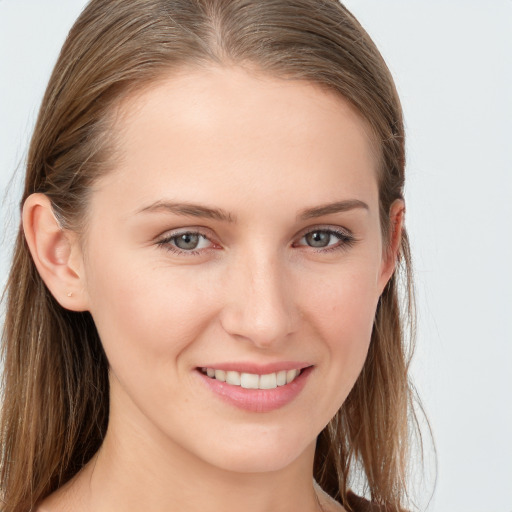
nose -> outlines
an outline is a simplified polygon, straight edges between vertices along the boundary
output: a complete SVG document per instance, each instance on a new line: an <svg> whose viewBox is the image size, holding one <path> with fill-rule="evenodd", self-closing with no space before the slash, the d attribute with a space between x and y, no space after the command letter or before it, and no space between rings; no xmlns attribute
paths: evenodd
<svg viewBox="0 0 512 512"><path fill-rule="evenodd" d="M255 346L262 349L278 348L297 329L300 316L293 294L284 264L278 258L263 254L253 254L241 258L229 269L228 282L225 288L226 299L220 315L222 327L231 335L251 343Z"/></svg>

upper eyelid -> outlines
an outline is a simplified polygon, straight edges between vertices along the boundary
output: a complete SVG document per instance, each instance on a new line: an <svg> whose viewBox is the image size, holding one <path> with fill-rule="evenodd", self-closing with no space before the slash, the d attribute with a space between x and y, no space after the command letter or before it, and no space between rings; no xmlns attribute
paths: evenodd
<svg viewBox="0 0 512 512"><path fill-rule="evenodd" d="M204 252L219 249L220 244L211 237L204 233L202 229L186 228L177 229L164 232L162 235L155 237L154 242L155 245L175 253L183 255L196 256ZM199 235L207 239L210 245L207 247L192 249L188 250L182 249L173 243L172 242L180 236L187 234Z"/></svg>
<svg viewBox="0 0 512 512"><path fill-rule="evenodd" d="M349 229L341 226L327 225L313 225L315 226L310 226L300 231L295 237L294 239L301 238L310 233L317 231L323 231L333 233L342 233L348 237L354 237L353 232Z"/></svg>
<svg viewBox="0 0 512 512"><path fill-rule="evenodd" d="M162 235L155 238L155 245L173 253L183 256L197 256L206 251L209 251L217 249L219 244L212 240L213 239L198 230L188 229L179 229L175 231L168 231ZM208 247L198 248L187 250L183 249L172 243L172 241L180 236L187 234L198 235L206 238L211 245Z"/></svg>
<svg viewBox="0 0 512 512"><path fill-rule="evenodd" d="M170 238L181 234L190 233L199 234L208 237L208 233L212 232L210 228L199 226L189 226L191 227L178 228L167 230L155 238ZM294 237L303 236L314 231L329 231L336 232L340 231L348 235L352 235L352 231L345 227L330 225L312 225L299 231Z"/></svg>
<svg viewBox="0 0 512 512"><path fill-rule="evenodd" d="M174 230L169 230L154 238L157 243L169 241L181 235L189 233L203 236L213 244L223 245L221 243L214 240L219 237L212 236L210 228L208 228L197 226L193 226L189 227L172 229ZM303 229L294 236L291 243L294 244L308 234L317 231L323 231L336 234L342 234L350 238L356 239L350 229L341 226L327 225L314 225Z"/></svg>
<svg viewBox="0 0 512 512"><path fill-rule="evenodd" d="M307 231L300 236L296 238L292 245L293 246L299 248L309 248L318 252L328 251L333 249L337 247L341 248L353 245L358 240L351 234L341 230L329 229L312 229L314 230ZM302 239L304 239L309 233L320 232L318 231L327 233L331 236L337 237L337 243L332 245L316 248L307 244L300 243Z"/></svg>
<svg viewBox="0 0 512 512"><path fill-rule="evenodd" d="M203 236L209 240L212 241L213 236L210 234L211 230L205 227L201 227L191 226L193 227L179 228L167 230L160 234L155 237L155 241L160 241L174 238L187 233L193 234L197 234Z"/></svg>

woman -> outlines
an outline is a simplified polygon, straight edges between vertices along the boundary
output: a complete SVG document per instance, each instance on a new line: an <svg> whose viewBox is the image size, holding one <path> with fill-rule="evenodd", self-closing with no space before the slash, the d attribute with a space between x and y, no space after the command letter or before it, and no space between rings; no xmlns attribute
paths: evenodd
<svg viewBox="0 0 512 512"><path fill-rule="evenodd" d="M408 418L411 413L407 345L402 331L411 309L399 310L397 260L410 294L408 245L404 225L404 136L400 104L390 74L372 41L346 9L334 0L260 0L256 2L215 0L93 0L75 23L64 46L44 98L29 153L20 232L8 285L8 306L4 336L4 400L2 422L2 484L4 511L225 510L232 505L247 511L401 510L405 506ZM350 492L360 467L373 505Z"/></svg>

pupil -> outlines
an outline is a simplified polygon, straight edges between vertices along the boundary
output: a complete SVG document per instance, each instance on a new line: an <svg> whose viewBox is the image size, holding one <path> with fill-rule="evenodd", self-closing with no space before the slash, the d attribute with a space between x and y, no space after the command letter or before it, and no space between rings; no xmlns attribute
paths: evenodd
<svg viewBox="0 0 512 512"><path fill-rule="evenodd" d="M306 240L308 244L313 247L324 247L328 245L330 238L330 234L323 231L316 231L318 232L313 232L307 235L306 236Z"/></svg>
<svg viewBox="0 0 512 512"><path fill-rule="evenodd" d="M175 241L176 246L181 249L187 250L195 249L199 242L199 235L195 234L187 233L177 237Z"/></svg>

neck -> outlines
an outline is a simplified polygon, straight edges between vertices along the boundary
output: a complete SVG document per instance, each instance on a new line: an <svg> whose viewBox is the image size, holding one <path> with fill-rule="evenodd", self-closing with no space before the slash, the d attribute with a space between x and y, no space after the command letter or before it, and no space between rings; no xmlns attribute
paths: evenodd
<svg viewBox="0 0 512 512"><path fill-rule="evenodd" d="M178 510L185 512L224 512L233 508L247 512L320 512L321 508L313 484L313 463L315 447L314 441L294 460L285 466L269 471L249 472L235 471L213 465L174 442L151 425L132 422L111 410L109 430L99 452L72 482L74 510L101 512L111 510L122 510L126 512L145 510L159 511ZM78 501L83 502L83 507L75 508Z"/></svg>
<svg viewBox="0 0 512 512"><path fill-rule="evenodd" d="M151 453L143 443L129 453L120 453L120 446L106 439L103 447L86 470L90 480L90 495L94 504L90 509L95 511L108 510L122 510L126 512L145 510L179 510L185 512L224 512L233 508L247 512L311 512L320 510L313 485L312 468L314 444L288 467L276 471L256 473L239 473L217 468L198 460L178 447L163 454L160 447L160 458L156 452Z"/></svg>

